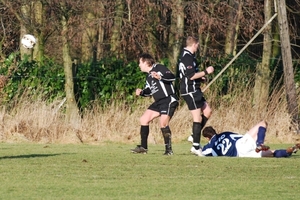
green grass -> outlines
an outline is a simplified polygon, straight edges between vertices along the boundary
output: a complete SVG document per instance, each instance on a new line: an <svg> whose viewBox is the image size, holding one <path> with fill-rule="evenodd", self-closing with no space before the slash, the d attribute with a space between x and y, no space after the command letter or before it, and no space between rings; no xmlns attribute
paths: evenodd
<svg viewBox="0 0 300 200"><path fill-rule="evenodd" d="M0 199L113 199L136 199L140 200L149 199L214 199L230 200L237 199L298 199L300 188L300 153L296 154L289 158L278 159L274 158L256 158L196 157L189 153L190 145L185 143L173 145L175 156L163 156L163 145L150 145L148 155L131 154L129 150L134 145L120 144L92 145L67 145L51 144L47 145L37 144L14 144L0 143ZM286 148L286 145L270 145L279 148Z"/></svg>

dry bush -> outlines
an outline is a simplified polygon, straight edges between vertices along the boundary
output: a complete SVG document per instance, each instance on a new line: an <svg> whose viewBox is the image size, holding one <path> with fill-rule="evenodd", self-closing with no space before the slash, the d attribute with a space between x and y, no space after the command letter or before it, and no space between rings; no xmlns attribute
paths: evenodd
<svg viewBox="0 0 300 200"><path fill-rule="evenodd" d="M291 120L289 115L287 112L287 104L285 96L285 91L282 89L277 90L271 94L267 106L263 107L257 106L257 107L252 104L251 93L252 95L251 88L246 88L234 97L232 101L228 102L228 100L221 100L217 109L214 109L213 114L207 124L215 127L217 131L231 131L239 133L245 133L253 126L261 120L265 120L268 124L266 139L266 143L293 143L300 140L300 134L295 133L295 127L291 127Z"/></svg>
<svg viewBox="0 0 300 200"><path fill-rule="evenodd" d="M32 101L24 99L15 104L14 109L7 111L4 106L0 112L0 118L1 122L0 131L0 140L3 142L27 142L50 143L80 143L99 144L105 142L113 142L138 144L140 140L139 130L140 132L139 118L151 103L152 99L147 98L132 106L132 109L112 104L107 109L102 109L97 105L91 110L83 113L81 123L80 121L76 127L69 124L65 121L64 110L63 106L58 112L56 112L61 99L49 104L43 101ZM285 94L283 89L278 90L272 94L266 109L257 109L252 105L250 95L252 90L247 88L236 93L232 93L231 97L225 96L218 99L212 90L205 93L208 102L213 106L213 113L207 125L213 125L218 132L229 130L239 133L244 133L261 120L265 120L269 123L266 139L266 143L293 143L299 140L300 134L296 134L291 127L290 118L287 112L287 107L285 99ZM186 140L192 129L192 117L185 104L179 107L171 121L170 126L173 134L172 138L174 143ZM150 124L149 143L156 144L163 144L163 140L159 125L158 118Z"/></svg>
<svg viewBox="0 0 300 200"><path fill-rule="evenodd" d="M60 102L58 100L49 105L43 101L37 101L33 102L29 100L23 99L16 103L13 109L7 112L3 107L0 115L1 123L0 137L2 141L9 142L37 142L46 143L63 142L72 140L74 141L78 141L78 137L72 137L76 131L75 129L64 122L64 115L60 113L56 112L56 108Z"/></svg>

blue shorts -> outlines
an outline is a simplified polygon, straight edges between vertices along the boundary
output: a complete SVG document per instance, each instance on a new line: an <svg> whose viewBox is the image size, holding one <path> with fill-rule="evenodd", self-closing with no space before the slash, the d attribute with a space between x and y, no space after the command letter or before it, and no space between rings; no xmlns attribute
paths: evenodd
<svg viewBox="0 0 300 200"><path fill-rule="evenodd" d="M195 110L203 107L204 106L206 101L204 97L202 92L199 90L197 90L197 91L193 93L189 93L187 94L182 96L183 98L187 104L189 110Z"/></svg>
<svg viewBox="0 0 300 200"><path fill-rule="evenodd" d="M162 115L167 115L171 117L174 115L175 111L178 106L179 105L178 100L176 96L171 96L164 98L151 104L148 108L150 110L152 110L158 112Z"/></svg>

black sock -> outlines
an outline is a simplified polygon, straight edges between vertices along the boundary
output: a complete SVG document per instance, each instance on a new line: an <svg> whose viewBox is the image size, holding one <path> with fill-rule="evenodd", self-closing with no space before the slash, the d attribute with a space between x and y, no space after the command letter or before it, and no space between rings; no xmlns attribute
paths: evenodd
<svg viewBox="0 0 300 200"><path fill-rule="evenodd" d="M202 116L201 127L200 133L201 131L204 127L206 124L208 120L208 118L204 115L202 113L201 118ZM193 136L193 132L191 135Z"/></svg>
<svg viewBox="0 0 300 200"><path fill-rule="evenodd" d="M171 143L171 131L169 127L169 126L164 127L166 128L161 128L161 129L163 136L165 145L165 149L168 150L172 150Z"/></svg>
<svg viewBox="0 0 300 200"><path fill-rule="evenodd" d="M196 150L200 148L201 130L202 128L201 123L197 122L193 122L193 146Z"/></svg>
<svg viewBox="0 0 300 200"><path fill-rule="evenodd" d="M146 149L148 149L147 142L148 137L149 133L149 126L144 126L142 125L140 130L141 140L141 146Z"/></svg>
<svg viewBox="0 0 300 200"><path fill-rule="evenodd" d="M202 118L201 124L202 128L201 126L202 129L206 124L208 120L208 118L206 116L202 114L201 116Z"/></svg>

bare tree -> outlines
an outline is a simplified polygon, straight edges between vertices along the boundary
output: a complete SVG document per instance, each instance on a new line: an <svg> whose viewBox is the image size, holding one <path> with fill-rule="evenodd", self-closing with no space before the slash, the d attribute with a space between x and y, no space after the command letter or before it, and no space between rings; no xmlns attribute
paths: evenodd
<svg viewBox="0 0 300 200"><path fill-rule="evenodd" d="M254 90L253 102L255 105L257 110L265 109L266 107L269 95L270 77L270 62L272 54L272 24L271 24L266 27L264 31L263 52L262 63L258 63L256 69L255 85ZM273 0L265 0L264 3L264 8L265 24L269 21L272 16Z"/></svg>
<svg viewBox="0 0 300 200"><path fill-rule="evenodd" d="M96 17L97 17L93 12L86 10L88 11L84 11L83 18L86 25L86 27L82 32L82 39L81 50L82 54L81 58L81 62L86 63L90 62L92 60L94 63L97 59L97 55L95 53L97 50L97 43L98 37L97 33L98 31L96 21Z"/></svg>
<svg viewBox="0 0 300 200"><path fill-rule="evenodd" d="M19 25L15 27L20 27L19 32L19 41L21 40L24 34L31 34L35 36L37 40L36 44L32 51L24 48L20 47L21 58L23 58L25 54L31 55L34 60L41 62L44 56L45 52L45 43L47 42L47 38L56 30L52 27L55 25L55 22L50 14L46 12L50 9L44 7L48 3L44 0L23 0L25 1L18 0L14 1L2 0L0 1L11 11L18 21Z"/></svg>
<svg viewBox="0 0 300 200"><path fill-rule="evenodd" d="M21 40L24 34L30 33L33 31L34 27L33 20L30 20L32 15L32 11L31 9L32 7L28 1L23 2L23 4L20 4L20 2L13 2L5 0L1 0L1 1L15 16L19 23L20 30L19 40ZM25 54L30 55L30 59L32 59L32 50L20 47L21 58L23 58ZM33 4L35 3L34 1ZM15 8L17 7L18 9Z"/></svg>
<svg viewBox="0 0 300 200"><path fill-rule="evenodd" d="M51 11L59 22L59 23L55 28L60 31L62 56L65 78L65 82L66 104L66 120L72 124L76 126L78 125L80 121L79 110L75 98L74 91L73 72L72 68L71 43L72 40L81 28L79 25L81 24L80 16L82 15L83 7L84 4L79 0L78 1L66 0L52 0L48 2L48 6L51 10Z"/></svg>
<svg viewBox="0 0 300 200"><path fill-rule="evenodd" d="M112 29L111 43L110 41L111 46L110 50L116 54L116 55L120 55L121 47L119 42L121 38L122 24L124 13L124 4L125 4L124 0L116 0L115 3L115 14Z"/></svg>
<svg viewBox="0 0 300 200"><path fill-rule="evenodd" d="M288 22L287 20L286 5L285 0L278 0L277 2L278 14L278 20L280 31L281 50L284 69L284 81L286 93L286 97L288 104L288 111L292 118L292 122L297 126L296 129L299 130L299 114L297 100L297 96L294 78L294 76L292 58L290 41L289 32Z"/></svg>
<svg viewBox="0 0 300 200"><path fill-rule="evenodd" d="M230 55L235 55L236 53L236 49L237 41L239 30L240 19L242 16L243 0L229 0L227 19L228 23L226 34L225 47L225 54Z"/></svg>
<svg viewBox="0 0 300 200"><path fill-rule="evenodd" d="M99 2L97 12L96 11L98 20L96 21L97 31L97 44L96 46L97 50L96 55L97 59L101 59L103 56L104 48L104 44L105 26L104 18L105 14L105 10L104 6L102 2Z"/></svg>
<svg viewBox="0 0 300 200"><path fill-rule="evenodd" d="M168 55L170 62L170 67L175 73L176 66L178 61L178 57L180 53L182 46L182 42L184 35L184 17L183 0L176 0L176 1L173 6L172 10L172 14L170 28L171 28L170 32L169 41L169 47L171 50L169 56Z"/></svg>

